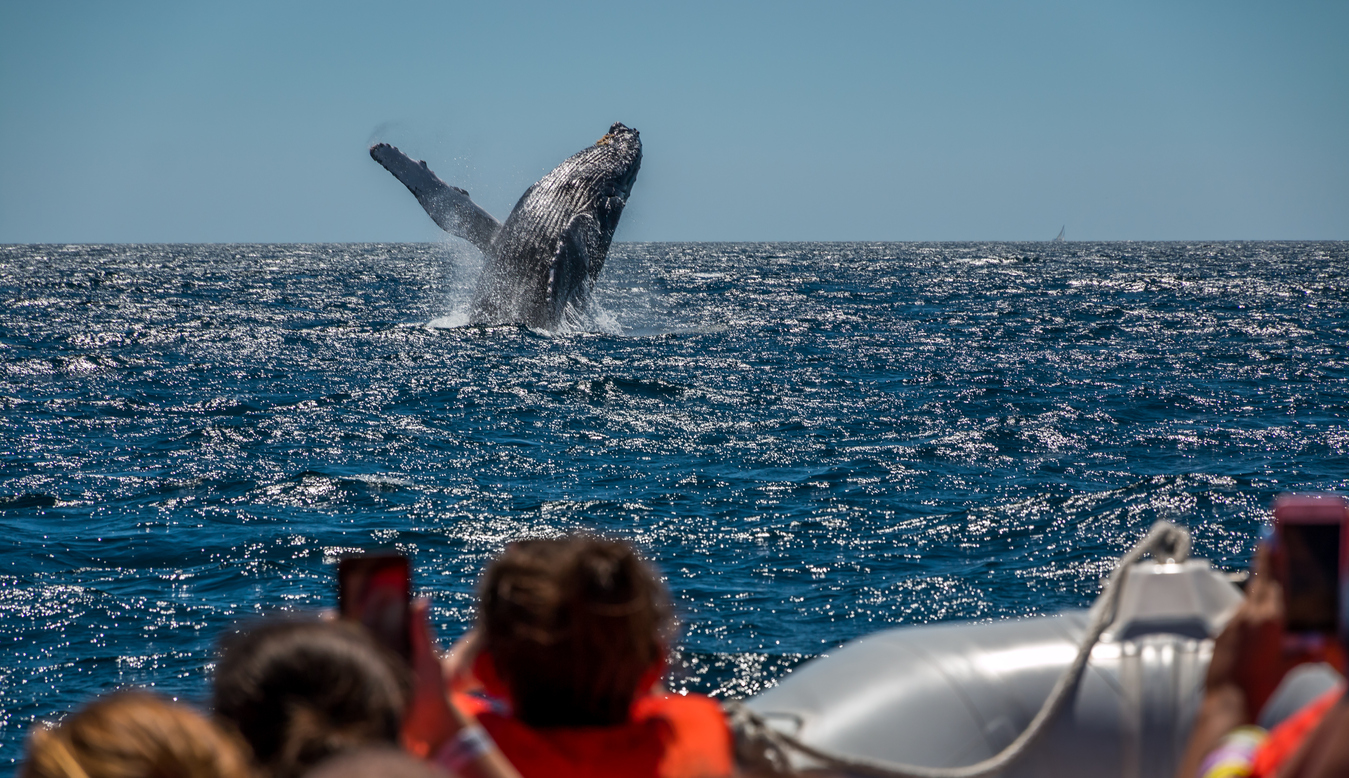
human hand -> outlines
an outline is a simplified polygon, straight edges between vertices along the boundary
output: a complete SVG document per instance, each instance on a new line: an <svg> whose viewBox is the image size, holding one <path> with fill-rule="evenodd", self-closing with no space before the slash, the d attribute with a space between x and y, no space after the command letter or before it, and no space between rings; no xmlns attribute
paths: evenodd
<svg viewBox="0 0 1349 778"><path fill-rule="evenodd" d="M1284 601L1281 584L1273 577L1269 550L1262 544L1257 550L1255 568L1246 588L1246 599L1216 640L1206 679L1206 688L1211 692L1227 689L1240 691L1245 709L1245 722L1254 722L1289 670L1302 663L1326 660L1324 647L1316 642L1290 641L1285 629Z"/></svg>
<svg viewBox="0 0 1349 778"><path fill-rule="evenodd" d="M406 712L401 735L405 749L422 758L429 758L443 744L453 737L468 724L467 718L450 703L440 660L437 655L434 640L428 619L429 600L419 598L409 606L409 633L411 648L411 662L414 679L412 697Z"/></svg>
<svg viewBox="0 0 1349 778"><path fill-rule="evenodd" d="M433 758L453 776L468 778L521 778L519 773L474 720L453 704L445 682L446 678L441 659L437 656L428 618L429 601L421 598L409 606L409 632L414 683L413 695L405 716L402 732L404 748L425 760ZM445 747L454 752L457 744L462 747L468 743L475 744L468 752L448 755L441 753Z"/></svg>
<svg viewBox="0 0 1349 778"><path fill-rule="evenodd" d="M478 685L472 675L473 666L482 645L481 635L475 627L470 630L454 643L440 661L443 674L453 691L464 691Z"/></svg>

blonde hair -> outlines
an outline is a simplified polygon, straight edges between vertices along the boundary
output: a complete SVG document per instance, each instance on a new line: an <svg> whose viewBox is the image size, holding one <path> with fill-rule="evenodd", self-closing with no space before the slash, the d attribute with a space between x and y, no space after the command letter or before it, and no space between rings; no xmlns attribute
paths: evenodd
<svg viewBox="0 0 1349 778"><path fill-rule="evenodd" d="M26 759L20 773L23 778L250 778L247 756L238 741L192 709L146 691L132 690L114 693L90 703L57 726L36 726L29 735Z"/></svg>

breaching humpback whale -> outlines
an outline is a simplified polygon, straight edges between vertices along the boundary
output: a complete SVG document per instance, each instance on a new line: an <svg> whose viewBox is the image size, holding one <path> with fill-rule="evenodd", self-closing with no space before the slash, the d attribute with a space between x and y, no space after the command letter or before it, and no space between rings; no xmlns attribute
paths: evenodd
<svg viewBox="0 0 1349 778"><path fill-rule="evenodd" d="M603 266L614 233L641 163L641 145L638 132L617 122L595 144L575 154L527 189L503 224L472 201L467 191L446 184L422 162L414 161L392 145L381 143L370 147L370 155L405 185L440 228L477 246L486 261L470 303L469 322L475 324L513 323L553 330L561 324L568 311L581 312L589 302L591 289Z"/></svg>

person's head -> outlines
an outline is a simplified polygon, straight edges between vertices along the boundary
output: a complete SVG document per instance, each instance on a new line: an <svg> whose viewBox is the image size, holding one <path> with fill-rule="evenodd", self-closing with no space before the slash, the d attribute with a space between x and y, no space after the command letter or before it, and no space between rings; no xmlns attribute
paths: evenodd
<svg viewBox="0 0 1349 778"><path fill-rule="evenodd" d="M518 719L533 726L606 726L625 721L642 684L653 682L663 663L672 620L667 591L655 573L626 542L576 534L558 539L529 540L512 543L488 568L482 581L479 623L484 649L509 692Z"/></svg>
<svg viewBox="0 0 1349 778"><path fill-rule="evenodd" d="M22 778L249 778L250 772L243 745L192 709L149 692L132 690L110 694L89 704L55 727L39 726L32 731L27 746L26 762L20 772Z"/></svg>
<svg viewBox="0 0 1349 778"><path fill-rule="evenodd" d="M236 727L251 748L259 768L274 778L292 778L331 755L356 747L396 743L408 694L407 672L357 624L309 617L274 617L223 640L214 685L214 709L217 716Z"/></svg>

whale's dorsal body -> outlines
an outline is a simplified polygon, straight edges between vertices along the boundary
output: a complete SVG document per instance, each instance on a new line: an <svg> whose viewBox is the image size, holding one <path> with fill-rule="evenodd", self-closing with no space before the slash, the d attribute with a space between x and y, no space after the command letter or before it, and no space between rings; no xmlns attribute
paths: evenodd
<svg viewBox="0 0 1349 778"><path fill-rule="evenodd" d="M409 189L440 228L469 241L482 251L486 260L469 308L471 324L513 323L555 330L570 310L581 311L588 304L590 291L601 269L641 161L641 145L638 132L617 122L597 143L572 156L526 191L503 224L472 202L466 191L443 183L423 162L413 161L395 147L379 143L370 149L371 155Z"/></svg>

